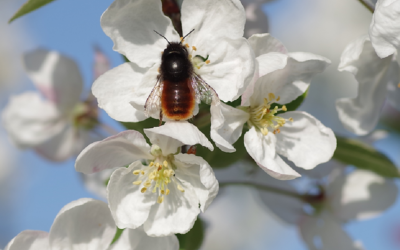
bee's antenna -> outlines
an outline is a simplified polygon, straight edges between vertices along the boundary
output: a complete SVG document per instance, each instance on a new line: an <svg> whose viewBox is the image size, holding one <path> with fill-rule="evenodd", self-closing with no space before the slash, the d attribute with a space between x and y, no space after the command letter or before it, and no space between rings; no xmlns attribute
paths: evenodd
<svg viewBox="0 0 400 250"><path fill-rule="evenodd" d="M168 43L169 45L170 43L166 37L157 32L158 31L153 30L153 31L165 39Z"/></svg>
<svg viewBox="0 0 400 250"><path fill-rule="evenodd" d="M196 29L194 29L192 30L181 39L180 44L181 44L184 39Z"/></svg>

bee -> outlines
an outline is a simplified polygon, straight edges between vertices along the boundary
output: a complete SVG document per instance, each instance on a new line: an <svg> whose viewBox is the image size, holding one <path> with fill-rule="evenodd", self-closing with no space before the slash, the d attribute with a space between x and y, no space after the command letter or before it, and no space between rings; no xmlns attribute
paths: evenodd
<svg viewBox="0 0 400 250"><path fill-rule="evenodd" d="M202 101L210 105L212 101L219 100L218 96L212 87L211 87L194 71L192 63L189 57L189 52L182 42L188 35L195 30L192 30L178 42L170 42L162 35L155 31L159 35L165 39L168 43L167 47L162 53L160 66L156 84L146 101L144 108L147 116L159 113L160 126L163 118L177 121L191 119L195 110L196 104Z"/></svg>

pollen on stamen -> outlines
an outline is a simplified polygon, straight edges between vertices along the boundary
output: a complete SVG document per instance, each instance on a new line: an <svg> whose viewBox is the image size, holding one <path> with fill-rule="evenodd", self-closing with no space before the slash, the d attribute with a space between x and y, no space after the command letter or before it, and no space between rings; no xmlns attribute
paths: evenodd
<svg viewBox="0 0 400 250"><path fill-rule="evenodd" d="M166 189L165 194L168 195L169 195L170 191L169 189Z"/></svg>
<svg viewBox="0 0 400 250"><path fill-rule="evenodd" d="M192 49L195 51L198 49L194 46L192 46Z"/></svg>
<svg viewBox="0 0 400 250"><path fill-rule="evenodd" d="M185 46L187 48L191 47L189 45L189 44L186 43Z"/></svg>
<svg viewBox="0 0 400 250"><path fill-rule="evenodd" d="M134 185L139 185L143 182L140 180L133 182Z"/></svg>
<svg viewBox="0 0 400 250"><path fill-rule="evenodd" d="M178 183L177 188L178 190L182 192L186 192L185 191L181 185L179 184Z"/></svg>
<svg viewBox="0 0 400 250"><path fill-rule="evenodd" d="M291 116L288 120L291 122L295 121L294 120Z"/></svg>
<svg viewBox="0 0 400 250"><path fill-rule="evenodd" d="M136 170L134 171L133 172L134 175L139 175L141 172L141 170Z"/></svg>
<svg viewBox="0 0 400 250"><path fill-rule="evenodd" d="M282 107L282 110L286 112L287 110L287 108L284 104Z"/></svg>
<svg viewBox="0 0 400 250"><path fill-rule="evenodd" d="M208 64L210 63L210 60L206 60L205 63Z"/></svg>
<svg viewBox="0 0 400 250"><path fill-rule="evenodd" d="M141 189L141 193L145 193L147 189L148 188L144 187Z"/></svg>
<svg viewBox="0 0 400 250"><path fill-rule="evenodd" d="M164 199L164 196L159 196L157 200L157 201L160 205L163 201Z"/></svg>

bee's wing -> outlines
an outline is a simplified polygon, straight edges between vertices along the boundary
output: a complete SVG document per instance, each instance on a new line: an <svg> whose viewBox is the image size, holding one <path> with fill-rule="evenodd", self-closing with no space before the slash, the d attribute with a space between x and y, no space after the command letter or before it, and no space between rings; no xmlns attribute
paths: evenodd
<svg viewBox="0 0 400 250"><path fill-rule="evenodd" d="M195 73L194 73L192 77L192 79L191 83L194 90L195 90L196 102L200 103L202 101L207 104L210 105L213 101L214 103L219 100L218 96L214 89L205 82L200 76Z"/></svg>
<svg viewBox="0 0 400 250"><path fill-rule="evenodd" d="M154 117L158 117L161 107L161 96L163 87L163 83L160 76L159 77L158 75L156 84L147 99L144 107L146 116L150 117L150 116Z"/></svg>

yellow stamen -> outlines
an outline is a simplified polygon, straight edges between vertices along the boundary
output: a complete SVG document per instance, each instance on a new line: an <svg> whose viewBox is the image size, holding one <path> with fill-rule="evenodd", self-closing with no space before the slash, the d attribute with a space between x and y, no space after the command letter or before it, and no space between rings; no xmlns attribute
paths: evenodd
<svg viewBox="0 0 400 250"><path fill-rule="evenodd" d="M164 198L163 196L159 196L157 202L160 204L163 202Z"/></svg>
<svg viewBox="0 0 400 250"><path fill-rule="evenodd" d="M163 163L163 164L166 169L168 167L168 163L165 159Z"/></svg>
<svg viewBox="0 0 400 250"><path fill-rule="evenodd" d="M206 60L205 63L208 64L210 63L210 60Z"/></svg>
<svg viewBox="0 0 400 250"><path fill-rule="evenodd" d="M144 187L141 189L141 193L145 193L147 189L148 188Z"/></svg>
<svg viewBox="0 0 400 250"><path fill-rule="evenodd" d="M140 180L133 182L134 185L139 185L143 182Z"/></svg>
<svg viewBox="0 0 400 250"><path fill-rule="evenodd" d="M179 184L178 183L177 188L179 191L184 192L185 191L181 185Z"/></svg>
<svg viewBox="0 0 400 250"><path fill-rule="evenodd" d="M139 175L141 172L141 170L136 170L134 171L133 172L134 175Z"/></svg>
<svg viewBox="0 0 400 250"><path fill-rule="evenodd" d="M192 49L195 51L198 49L194 46L192 46Z"/></svg>
<svg viewBox="0 0 400 250"><path fill-rule="evenodd" d="M186 43L185 46L187 48L191 47Z"/></svg>
<svg viewBox="0 0 400 250"><path fill-rule="evenodd" d="M287 108L284 104L282 107L282 110L286 112L287 110Z"/></svg>
<svg viewBox="0 0 400 250"><path fill-rule="evenodd" d="M169 195L170 191L169 189L166 189L165 194L168 195Z"/></svg>
<svg viewBox="0 0 400 250"><path fill-rule="evenodd" d="M270 101L276 100L275 99L275 95L273 93L269 93L268 97Z"/></svg>

